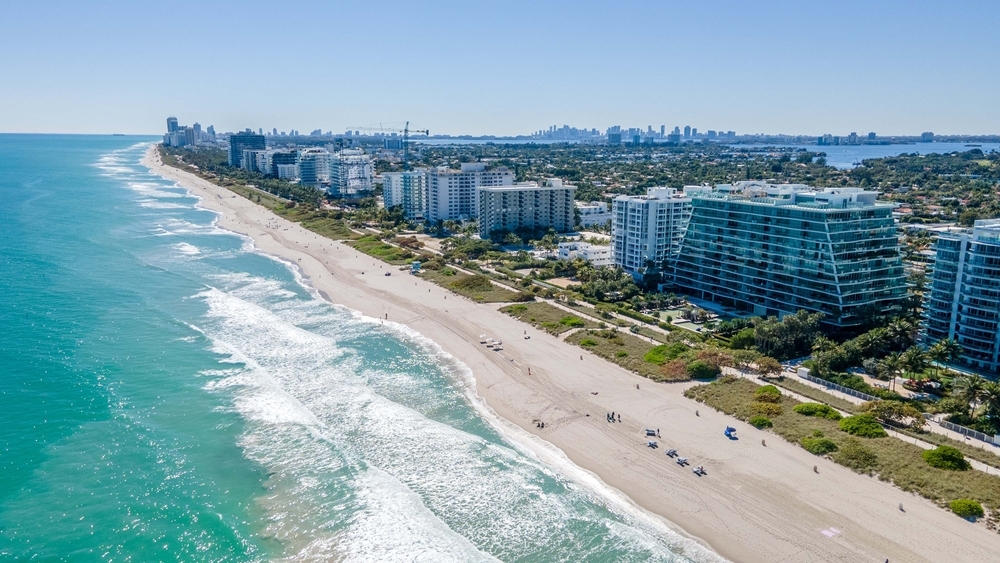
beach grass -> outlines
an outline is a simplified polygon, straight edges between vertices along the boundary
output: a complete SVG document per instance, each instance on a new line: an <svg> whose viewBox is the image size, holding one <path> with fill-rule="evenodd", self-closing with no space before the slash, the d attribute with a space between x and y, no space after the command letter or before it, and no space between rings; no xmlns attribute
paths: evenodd
<svg viewBox="0 0 1000 563"><path fill-rule="evenodd" d="M539 302L512 305L501 307L500 311L540 329L554 335L559 335L575 328L596 328L597 324L593 322L568 313L548 303Z"/></svg>
<svg viewBox="0 0 1000 563"><path fill-rule="evenodd" d="M924 461L922 448L893 437L871 438L853 437L842 431L836 421L818 417L809 417L794 413L793 409L799 402L785 395L781 395L781 413L770 416L773 426L770 430L790 442L801 445L803 439L827 438L837 446L838 451L825 456L860 473L871 474L884 481L890 482L905 491L916 493L943 506L957 498L972 498L993 510L1000 508L1000 476L974 471L951 471L932 467ZM756 391L760 388L752 382L741 378L726 377L709 384L696 386L684 391L686 396L744 421L755 415Z"/></svg>
<svg viewBox="0 0 1000 563"><path fill-rule="evenodd" d="M441 286L453 292L478 302L488 303L514 302L519 294L513 291L505 289L490 282L489 278L483 275L472 276L451 268L446 267L438 270L425 269L421 271L420 276ZM486 283L482 282L484 277Z"/></svg>
<svg viewBox="0 0 1000 563"><path fill-rule="evenodd" d="M963 441L956 440L944 435L923 431L918 431L902 428L893 428L894 431L917 439L937 445L945 445L957 448L967 457L984 463L1000 470L1000 458L995 449L988 449L976 447L976 442L967 443ZM821 403L829 405L839 410L853 414L860 411L860 406L826 392L786 377L768 379L769 382Z"/></svg>
<svg viewBox="0 0 1000 563"><path fill-rule="evenodd" d="M599 356L624 368L655 381L666 381L660 365L644 359L651 349L653 345L624 331L587 329L577 332L567 337L566 341L582 347Z"/></svg>
<svg viewBox="0 0 1000 563"><path fill-rule="evenodd" d="M415 253L410 250L389 244L372 235L368 235L345 243L363 253L393 265L403 265L411 263L414 259L418 259L421 255Z"/></svg>

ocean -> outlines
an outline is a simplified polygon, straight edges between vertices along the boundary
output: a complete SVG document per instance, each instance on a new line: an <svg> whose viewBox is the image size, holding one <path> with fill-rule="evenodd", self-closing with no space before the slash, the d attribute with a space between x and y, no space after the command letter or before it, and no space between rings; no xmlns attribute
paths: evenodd
<svg viewBox="0 0 1000 563"><path fill-rule="evenodd" d="M257 252L251 241L215 226L216 216L182 188L152 174L139 162L152 137L0 135L0 514L0 561L429 561L715 561L718 557L602 486L596 479L494 417L474 393L474 373L435 345L404 327L385 325L319 298L293 267Z"/></svg>

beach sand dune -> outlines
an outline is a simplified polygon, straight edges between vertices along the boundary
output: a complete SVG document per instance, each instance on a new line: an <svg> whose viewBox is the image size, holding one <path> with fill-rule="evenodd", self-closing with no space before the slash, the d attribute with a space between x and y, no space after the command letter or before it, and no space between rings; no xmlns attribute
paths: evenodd
<svg viewBox="0 0 1000 563"><path fill-rule="evenodd" d="M375 260L341 244L324 239L223 188L176 169L163 166L152 150L144 162L157 173L203 196L202 206L220 212L219 226L251 237L262 251L298 264L311 283L332 301L373 317L404 324L438 344L473 370L478 393L498 415L560 449L576 465L592 473L654 515L660 516L731 561L764 563L830 561L859 562L979 562L1000 560L1000 535L969 523L928 502L876 479L862 476L681 396L687 384L655 384L497 311L498 306L472 302L410 275L381 276ZM704 465L708 475L700 478L663 455L674 447L694 465ZM504 351L494 353L478 343L482 333L504 340ZM643 429L660 428L659 449L647 448ZM730 441L722 435L726 425L739 426L740 440ZM604 416L609 412L621 413L622 423L609 424ZM266 229L265 224L278 222L282 229ZM545 421L545 429L537 428L534 421ZM522 339L526 329L532 339Z"/></svg>

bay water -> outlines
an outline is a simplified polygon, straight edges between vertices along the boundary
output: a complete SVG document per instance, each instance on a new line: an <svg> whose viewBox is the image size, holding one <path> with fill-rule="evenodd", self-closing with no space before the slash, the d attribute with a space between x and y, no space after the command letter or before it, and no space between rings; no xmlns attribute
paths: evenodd
<svg viewBox="0 0 1000 563"><path fill-rule="evenodd" d="M195 197L139 164L153 138L84 136L0 135L0 561L713 561L719 558L604 488L597 480L490 413L474 391L474 373L434 344L402 327L385 325L319 298L291 266L257 252L251 241L216 227L215 214L199 207Z"/></svg>

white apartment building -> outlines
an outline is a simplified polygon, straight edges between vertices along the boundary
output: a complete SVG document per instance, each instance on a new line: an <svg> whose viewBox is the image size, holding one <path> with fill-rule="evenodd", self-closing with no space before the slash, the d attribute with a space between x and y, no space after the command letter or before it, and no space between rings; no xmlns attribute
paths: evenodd
<svg viewBox="0 0 1000 563"><path fill-rule="evenodd" d="M595 225L605 225L611 220L612 215L606 202L591 202L587 203L581 202L576 202L575 205L580 215L580 224L584 227L589 227Z"/></svg>
<svg viewBox="0 0 1000 563"><path fill-rule="evenodd" d="M277 178L292 181L297 180L299 173L298 175L299 168L297 164L276 164Z"/></svg>
<svg viewBox="0 0 1000 563"><path fill-rule="evenodd" d="M330 163L330 194L341 197L357 197L370 193L373 188L374 167L370 156L359 150L343 150L332 156Z"/></svg>
<svg viewBox="0 0 1000 563"><path fill-rule="evenodd" d="M242 151L241 168L251 171L257 172L266 175L270 173L271 165L271 157L272 151L262 150L245 149Z"/></svg>
<svg viewBox="0 0 1000 563"><path fill-rule="evenodd" d="M485 163L463 163L460 170L441 167L431 169L427 176L427 198L426 219L435 222L442 220L464 220L478 217L478 198L477 189L486 186L508 186L514 184L514 173L505 167L498 167L494 169L487 169Z"/></svg>
<svg viewBox="0 0 1000 563"><path fill-rule="evenodd" d="M479 232L481 238L487 239L492 232L501 230L512 231L523 228L538 229L552 228L557 232L568 232L574 228L574 194L576 186L564 184L558 179L549 179L543 187L534 182L509 185L479 187Z"/></svg>
<svg viewBox="0 0 1000 563"><path fill-rule="evenodd" d="M409 219L421 220L425 218L425 213L427 202L427 169L417 169L412 171L400 172L392 172L383 174L383 197L385 208L402 207L405 215Z"/></svg>
<svg viewBox="0 0 1000 563"><path fill-rule="evenodd" d="M311 148L299 152L298 171L301 184L314 186L318 188L324 183L329 182L329 176L330 154L326 149L320 148Z"/></svg>
<svg viewBox="0 0 1000 563"><path fill-rule="evenodd" d="M595 267L613 266L612 254L610 245L597 245L585 242L570 241L558 244L558 258L561 260L570 260L581 259L585 260Z"/></svg>
<svg viewBox="0 0 1000 563"><path fill-rule="evenodd" d="M692 199L672 188L655 187L648 188L645 196L619 196L614 198L612 208L612 247L613 263L622 268L638 279L648 271L669 270L669 266L678 256L691 215Z"/></svg>

